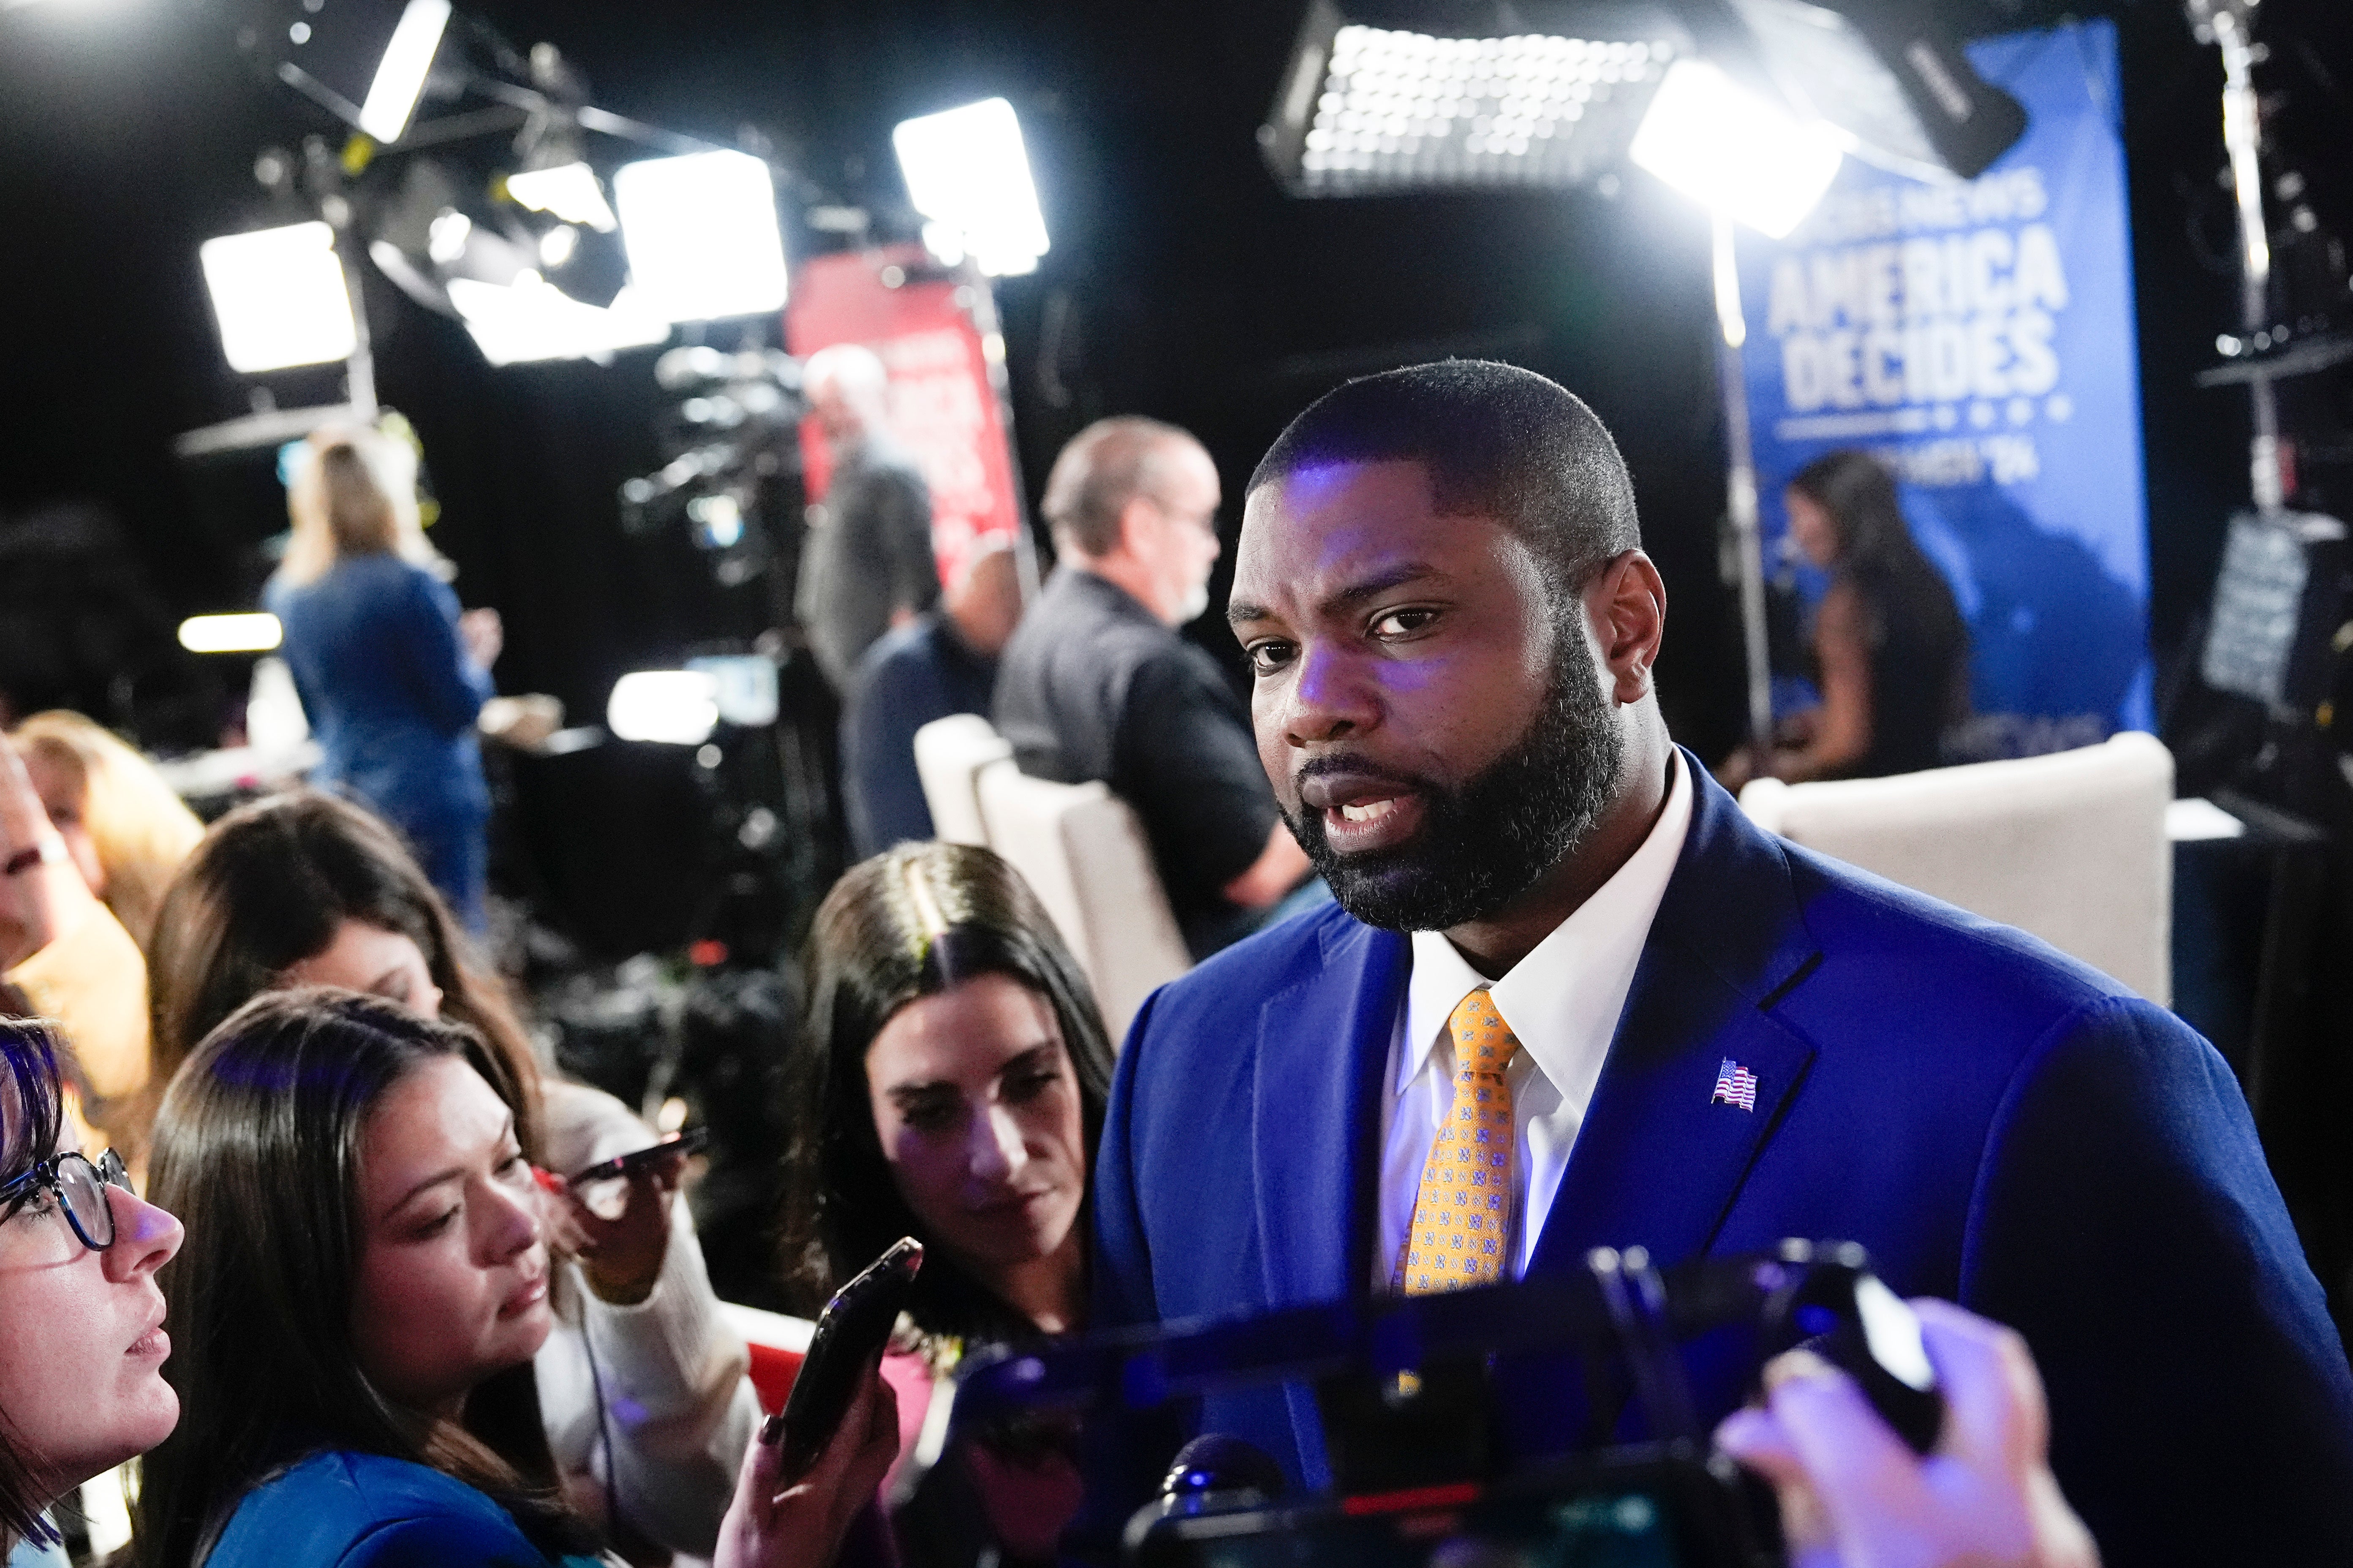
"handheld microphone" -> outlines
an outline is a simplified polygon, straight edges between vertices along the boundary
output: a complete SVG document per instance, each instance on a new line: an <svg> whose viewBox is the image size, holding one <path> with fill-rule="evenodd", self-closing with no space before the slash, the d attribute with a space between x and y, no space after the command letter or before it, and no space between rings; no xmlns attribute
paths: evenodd
<svg viewBox="0 0 2353 1568"><path fill-rule="evenodd" d="M1279 1499L1286 1488L1281 1467L1263 1450L1246 1441L1225 1434L1206 1434L1187 1443L1177 1453L1164 1480L1161 1491L1172 1512L1193 1512L1212 1504L1221 1509L1261 1506Z"/></svg>

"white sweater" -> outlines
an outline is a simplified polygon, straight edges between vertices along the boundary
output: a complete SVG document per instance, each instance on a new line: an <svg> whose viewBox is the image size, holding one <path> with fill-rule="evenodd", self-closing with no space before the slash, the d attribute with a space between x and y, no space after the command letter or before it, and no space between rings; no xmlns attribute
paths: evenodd
<svg viewBox="0 0 2353 1568"><path fill-rule="evenodd" d="M555 1327L534 1362L543 1416L555 1463L574 1505L603 1523L614 1510L634 1529L676 1552L710 1555L742 1461L761 1415L748 1376L749 1351L723 1321L686 1205L674 1205L671 1235L661 1272L645 1301L622 1307L596 1299L575 1263L560 1269ZM575 1171L652 1142L655 1133L610 1094L550 1077L544 1083L543 1156L556 1172Z"/></svg>

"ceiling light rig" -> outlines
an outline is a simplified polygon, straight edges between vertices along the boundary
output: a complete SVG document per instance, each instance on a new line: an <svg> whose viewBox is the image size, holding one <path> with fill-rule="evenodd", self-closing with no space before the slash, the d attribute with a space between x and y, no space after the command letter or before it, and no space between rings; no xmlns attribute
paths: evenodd
<svg viewBox="0 0 2353 1568"><path fill-rule="evenodd" d="M262 0L237 32L237 46L259 66L353 128L338 155L319 139L272 188L282 237L231 236L205 247L206 276L232 367L251 374L343 358L349 363L351 406L373 412L373 375L354 267L363 257L415 301L462 322L490 363L592 357L666 342L676 324L772 314L784 303L787 278L773 171L763 159L643 124L594 106L586 81L549 44L522 53L447 0ZM275 153L263 165L285 172L299 160ZM300 305L270 319L272 300Z"/></svg>

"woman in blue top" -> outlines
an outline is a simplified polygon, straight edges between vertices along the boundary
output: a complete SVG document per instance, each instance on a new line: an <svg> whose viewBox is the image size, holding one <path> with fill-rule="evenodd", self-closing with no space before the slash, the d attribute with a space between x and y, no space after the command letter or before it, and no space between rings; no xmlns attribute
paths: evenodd
<svg viewBox="0 0 2353 1568"><path fill-rule="evenodd" d="M540 1568L595 1561L602 1543L563 1500L538 1411L532 1361L551 1326L541 1189L515 1136L522 1091L479 1034L357 993L320 988L264 994L225 1020L179 1070L157 1120L151 1170L157 1201L185 1205L193 1243L164 1279L177 1355L168 1373L183 1406L179 1429L146 1458L139 1506L141 1560L151 1568ZM770 1430L751 1446L714 1555L722 1568L822 1568L892 1461L897 1429L891 1397L871 1367L863 1402L809 1475L786 1489Z"/></svg>
<svg viewBox="0 0 2353 1568"><path fill-rule="evenodd" d="M284 561L265 591L264 604L283 625L282 650L325 755L312 782L349 791L402 831L426 871L471 931L483 931L489 801L474 724L494 689L488 667L498 656L502 637L495 610L464 612L446 583L447 563L425 541L415 512L415 459L406 447L364 430L315 436L303 448L287 492L293 533Z"/></svg>

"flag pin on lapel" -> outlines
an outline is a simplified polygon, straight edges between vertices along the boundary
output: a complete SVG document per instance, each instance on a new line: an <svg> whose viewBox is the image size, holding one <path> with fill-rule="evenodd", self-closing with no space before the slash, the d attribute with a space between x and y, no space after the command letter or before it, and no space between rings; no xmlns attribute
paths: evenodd
<svg viewBox="0 0 2353 1568"><path fill-rule="evenodd" d="M1757 1085L1756 1074L1728 1058L1722 1060L1710 1103L1730 1104L1753 1113Z"/></svg>

